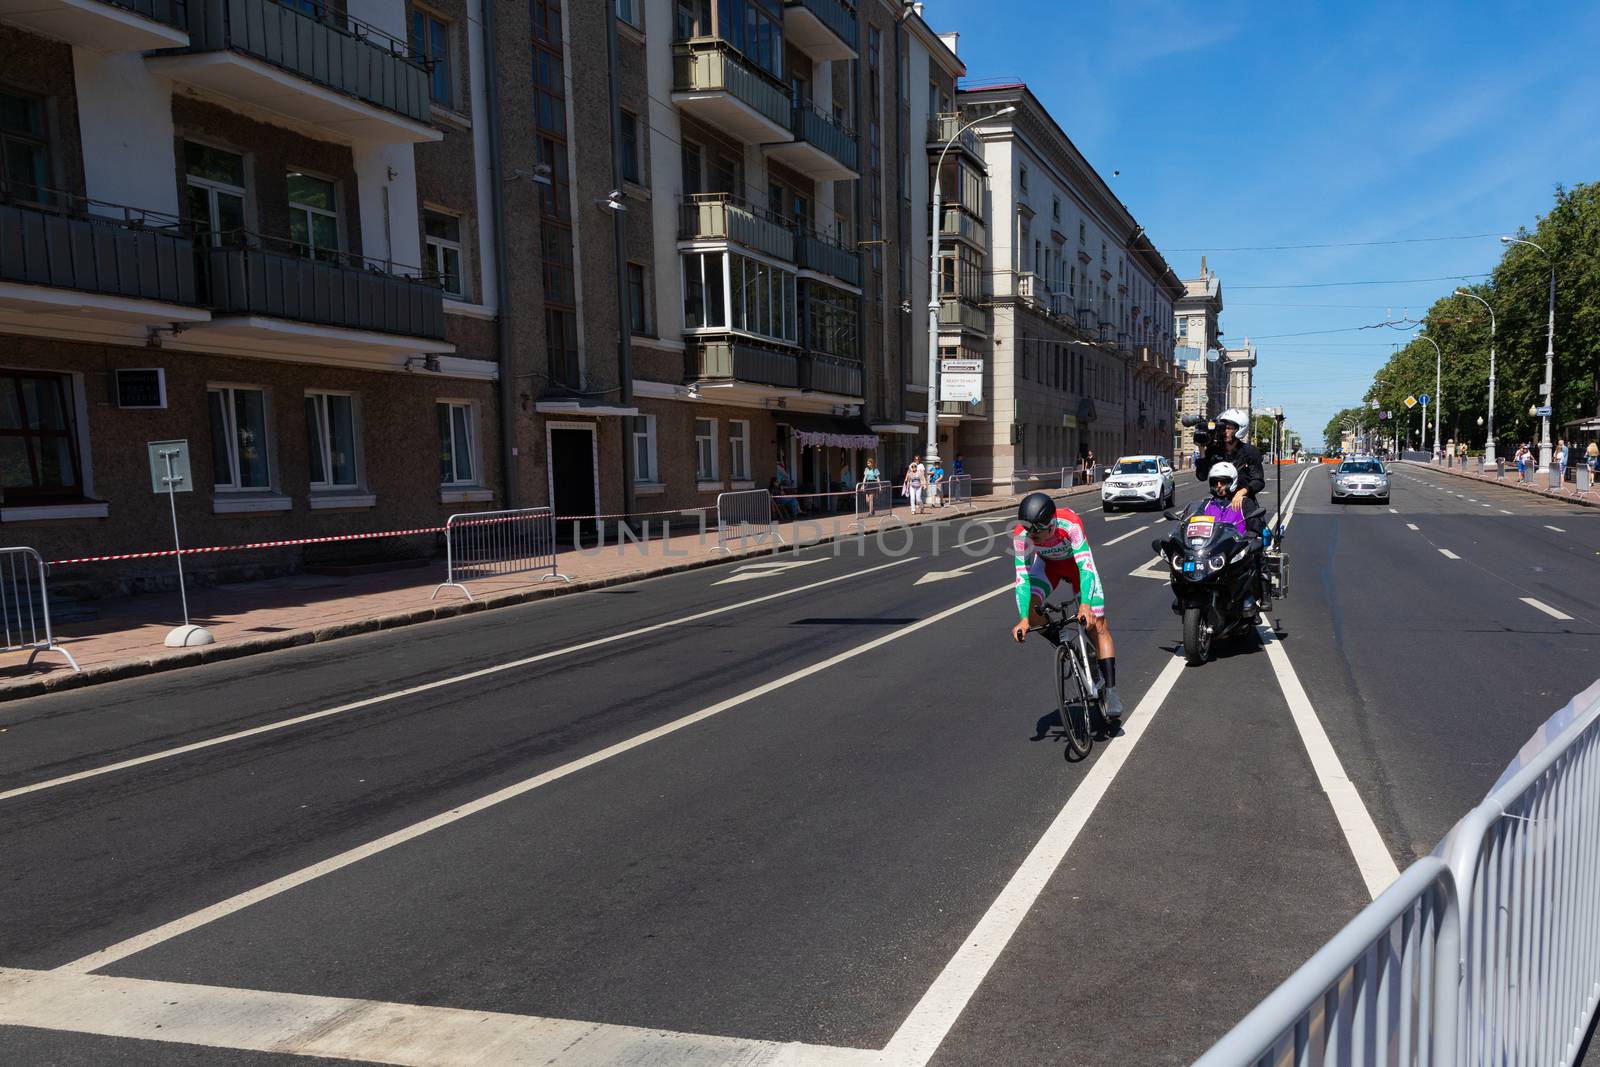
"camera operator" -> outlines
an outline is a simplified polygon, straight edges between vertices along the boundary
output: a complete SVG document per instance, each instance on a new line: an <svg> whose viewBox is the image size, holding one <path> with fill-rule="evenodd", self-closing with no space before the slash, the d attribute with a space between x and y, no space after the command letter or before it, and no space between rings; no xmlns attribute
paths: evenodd
<svg viewBox="0 0 1600 1067"><path fill-rule="evenodd" d="M1212 464L1225 461L1232 464L1239 473L1238 487L1231 500L1232 505L1248 515L1259 508L1253 500L1265 486L1263 460L1260 451L1241 437L1248 417L1240 409L1227 409L1217 417L1217 433L1209 433L1203 426L1195 430L1194 439L1202 453L1195 466L1196 479L1205 484ZM1247 506L1247 496L1252 502Z"/></svg>

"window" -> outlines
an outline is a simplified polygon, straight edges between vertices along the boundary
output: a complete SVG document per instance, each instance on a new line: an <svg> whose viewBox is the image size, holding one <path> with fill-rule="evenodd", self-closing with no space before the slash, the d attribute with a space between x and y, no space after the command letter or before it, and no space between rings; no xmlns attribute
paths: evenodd
<svg viewBox="0 0 1600 1067"><path fill-rule="evenodd" d="M438 211L423 209L423 220L427 267L439 282L445 295L458 298L464 297L466 293L462 271L461 218Z"/></svg>
<svg viewBox="0 0 1600 1067"><path fill-rule="evenodd" d="M332 262L338 261L339 243L336 187L333 182L298 172L291 172L286 176L290 211L289 233L296 255Z"/></svg>
<svg viewBox="0 0 1600 1067"><path fill-rule="evenodd" d="M716 423L714 419L695 419L694 423L697 457L697 479L702 482L716 480L717 473Z"/></svg>
<svg viewBox="0 0 1600 1067"><path fill-rule="evenodd" d="M629 262L627 269L630 324L631 332L638 335L646 335L650 333L650 307L647 294L645 269L643 265Z"/></svg>
<svg viewBox="0 0 1600 1067"><path fill-rule="evenodd" d="M7 92L0 92L0 176L8 198L36 202L48 202L49 166L42 105L39 100Z"/></svg>
<svg viewBox="0 0 1600 1067"><path fill-rule="evenodd" d="M357 445L355 427L354 398L347 394L325 393L308 393L305 398L309 484L313 490L352 489L358 487Z"/></svg>
<svg viewBox="0 0 1600 1067"><path fill-rule="evenodd" d="M854 295L811 281L807 290L808 344L813 350L850 360L859 359L857 316L857 302Z"/></svg>
<svg viewBox="0 0 1600 1067"><path fill-rule="evenodd" d="M475 448L476 419L473 405L467 402L441 401L436 404L440 454L440 479L442 485L476 485Z"/></svg>
<svg viewBox="0 0 1600 1067"><path fill-rule="evenodd" d="M1061 221L1061 206L1059 198L1055 198L1052 206L1053 220L1058 223Z"/></svg>
<svg viewBox="0 0 1600 1067"><path fill-rule="evenodd" d="M615 0L617 17L637 29L643 29L643 16L644 0Z"/></svg>
<svg viewBox="0 0 1600 1067"><path fill-rule="evenodd" d="M1028 170L1026 166L1019 166L1019 187L1022 191L1026 192L1028 188Z"/></svg>
<svg viewBox="0 0 1600 1067"><path fill-rule="evenodd" d="M749 421L745 420L730 420L728 430L730 450L730 478L735 481L748 481L751 477Z"/></svg>
<svg viewBox="0 0 1600 1067"><path fill-rule="evenodd" d="M215 489L232 491L269 489L271 483L268 444L266 394L260 387L218 387L208 389L211 425L213 480Z"/></svg>
<svg viewBox="0 0 1600 1067"><path fill-rule="evenodd" d="M413 7L410 12L410 50L414 58L430 64L429 93L432 101L447 107L451 107L453 101L449 41L451 24L428 11Z"/></svg>
<svg viewBox="0 0 1600 1067"><path fill-rule="evenodd" d="M686 329L732 329L780 341L795 342L797 338L795 280L793 273L738 254L737 253L690 253L683 256Z"/></svg>
<svg viewBox="0 0 1600 1067"><path fill-rule="evenodd" d="M77 441L71 398L73 394L65 376L0 371L0 485L8 499L19 498L81 497L82 493Z"/></svg>
<svg viewBox="0 0 1600 1067"><path fill-rule="evenodd" d="M658 481L657 472L657 456L655 426L655 415L640 415L632 417L632 436L634 452L634 477L636 482L654 483Z"/></svg>
<svg viewBox="0 0 1600 1067"><path fill-rule="evenodd" d="M1086 223L1080 220L1079 229L1079 236L1080 244L1086 243Z"/></svg>
<svg viewBox="0 0 1600 1067"><path fill-rule="evenodd" d="M243 155L193 142L184 142L186 177L186 206L190 221L202 235L208 235L212 244L221 244L226 236L236 234L245 228L245 168Z"/></svg>
<svg viewBox="0 0 1600 1067"><path fill-rule="evenodd" d="M624 180L637 184L641 182L640 170L639 133L638 118L633 114L624 110L619 115L622 153L621 158L621 169Z"/></svg>
<svg viewBox="0 0 1600 1067"><path fill-rule="evenodd" d="M1188 334L1188 321L1185 317L1178 319L1178 336L1181 338L1187 338Z"/></svg>
<svg viewBox="0 0 1600 1067"><path fill-rule="evenodd" d="M697 36L703 35L702 30L709 34L709 6L706 0L676 0L675 8L676 16L676 39L687 40Z"/></svg>

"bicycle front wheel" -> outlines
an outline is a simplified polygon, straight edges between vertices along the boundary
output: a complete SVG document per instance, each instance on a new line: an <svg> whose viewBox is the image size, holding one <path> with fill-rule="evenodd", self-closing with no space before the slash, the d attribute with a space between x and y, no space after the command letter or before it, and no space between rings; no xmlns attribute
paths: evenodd
<svg viewBox="0 0 1600 1067"><path fill-rule="evenodd" d="M1089 680L1071 641L1063 641L1057 650L1058 707L1067 747L1066 756L1069 761L1081 760L1089 754L1093 744L1090 715L1090 704L1094 695Z"/></svg>

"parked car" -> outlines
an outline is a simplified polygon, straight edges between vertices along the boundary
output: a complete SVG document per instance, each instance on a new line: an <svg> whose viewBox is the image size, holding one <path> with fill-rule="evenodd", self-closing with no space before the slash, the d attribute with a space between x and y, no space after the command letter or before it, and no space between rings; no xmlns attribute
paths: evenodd
<svg viewBox="0 0 1600 1067"><path fill-rule="evenodd" d="M1351 499L1364 499L1375 500L1382 505L1390 502L1390 486L1387 473L1381 461L1370 457L1355 457L1341 463L1331 478L1331 503L1344 503Z"/></svg>
<svg viewBox="0 0 1600 1067"><path fill-rule="evenodd" d="M1160 511L1171 506L1175 496L1175 482L1173 468L1165 457L1157 455L1126 456L1110 467L1101 488L1102 502L1105 513L1111 513L1121 506L1149 505Z"/></svg>

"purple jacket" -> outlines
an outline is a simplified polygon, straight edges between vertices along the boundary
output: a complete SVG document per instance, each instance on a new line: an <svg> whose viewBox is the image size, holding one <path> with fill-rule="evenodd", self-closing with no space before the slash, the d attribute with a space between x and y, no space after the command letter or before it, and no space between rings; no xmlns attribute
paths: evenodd
<svg viewBox="0 0 1600 1067"><path fill-rule="evenodd" d="M1202 512L1216 517L1218 521L1233 526L1238 534L1242 536L1247 536L1246 520L1242 511L1236 507L1211 499L1206 502Z"/></svg>

